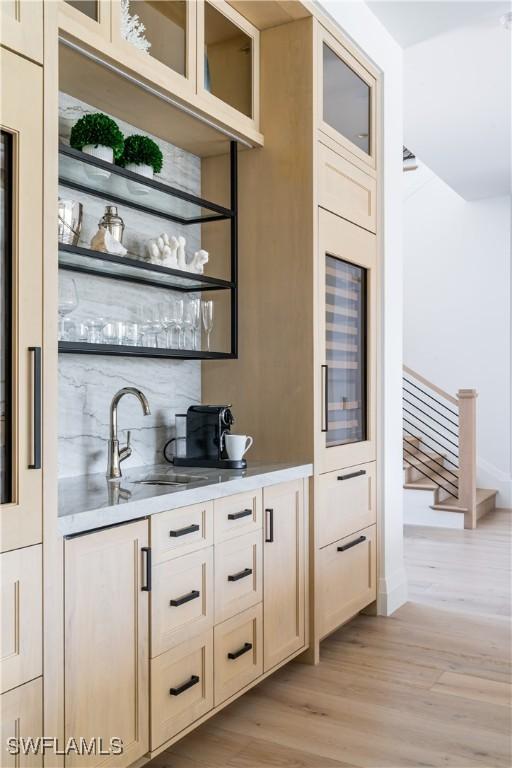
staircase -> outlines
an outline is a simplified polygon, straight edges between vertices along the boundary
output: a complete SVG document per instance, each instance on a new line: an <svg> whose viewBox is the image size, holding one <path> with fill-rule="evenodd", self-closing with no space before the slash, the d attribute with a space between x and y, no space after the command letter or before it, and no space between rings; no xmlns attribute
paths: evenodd
<svg viewBox="0 0 512 768"><path fill-rule="evenodd" d="M417 492L417 504L406 502L405 522L460 528L476 528L478 519L495 508L497 490L476 488L476 389L460 389L455 398L408 367L403 367L403 426L404 490Z"/></svg>

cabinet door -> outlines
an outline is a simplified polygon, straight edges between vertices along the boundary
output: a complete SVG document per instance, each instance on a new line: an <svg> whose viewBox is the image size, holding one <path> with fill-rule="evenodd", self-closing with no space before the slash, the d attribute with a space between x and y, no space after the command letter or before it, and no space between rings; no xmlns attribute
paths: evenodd
<svg viewBox="0 0 512 768"><path fill-rule="evenodd" d="M43 736L43 727L42 678L38 678L1 695L0 699L1 727L0 765L4 768L43 768L43 753L41 749L37 754L23 747L28 747L30 739L34 743L37 738ZM15 753L19 747L19 754Z"/></svg>
<svg viewBox="0 0 512 768"><path fill-rule="evenodd" d="M318 71L320 79L318 90L319 120L318 124L321 132L334 141L352 161L367 169L376 169L376 79L365 66L337 40L320 26L318 50Z"/></svg>
<svg viewBox="0 0 512 768"><path fill-rule="evenodd" d="M0 667L0 689L2 693L42 674L42 545L37 545L10 551L0 555L0 620L1 624Z"/></svg>
<svg viewBox="0 0 512 768"><path fill-rule="evenodd" d="M42 491L40 415L41 384L40 377L40 359L42 331L42 68L6 49L0 49L0 69L2 81L0 92L0 158L1 176L0 199L0 326L2 330L0 355L0 550L5 551L41 542ZM30 94L30 98L21 98L20 93Z"/></svg>
<svg viewBox="0 0 512 768"><path fill-rule="evenodd" d="M124 753L107 757L96 754L79 756L73 753L66 757L66 766L128 766L148 751L148 706L149 690L148 671L149 657L148 594L145 590L145 553L140 549L148 544L148 521L140 521L69 539L65 544L65 738L101 739L103 749L109 749L111 738L122 738Z"/></svg>
<svg viewBox="0 0 512 768"><path fill-rule="evenodd" d="M264 669L265 673L305 644L305 515L303 481L299 480L264 489L265 538L264 549Z"/></svg>
<svg viewBox="0 0 512 768"><path fill-rule="evenodd" d="M37 62L42 63L43 59L43 0L36 2L32 0L1 0L0 5L0 43L13 50Z"/></svg>
<svg viewBox="0 0 512 768"><path fill-rule="evenodd" d="M124 8L119 0L113 0L111 5L112 13L111 27L115 58L139 74L177 96L190 97L196 92L196 0L130 0ZM135 15L138 17L139 27L138 39L128 32L128 26Z"/></svg>
<svg viewBox="0 0 512 768"><path fill-rule="evenodd" d="M59 28L83 43L96 47L104 48L105 42L110 42L111 36L111 0L59 0Z"/></svg>
<svg viewBox="0 0 512 768"><path fill-rule="evenodd" d="M319 213L318 334L319 363L317 372L316 447L315 459L320 473L375 460L376 349L376 236L320 208Z"/></svg>

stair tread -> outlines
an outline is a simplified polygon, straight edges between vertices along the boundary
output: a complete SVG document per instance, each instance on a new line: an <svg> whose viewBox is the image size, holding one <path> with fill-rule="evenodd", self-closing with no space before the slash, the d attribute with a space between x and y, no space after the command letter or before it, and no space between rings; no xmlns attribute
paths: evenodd
<svg viewBox="0 0 512 768"><path fill-rule="evenodd" d="M431 509L438 510L464 512L465 508L457 506L458 502L457 498L453 496L446 497L446 499L439 503L431 505ZM476 497L477 505L491 498L497 494L497 490L487 489L476 488Z"/></svg>
<svg viewBox="0 0 512 768"><path fill-rule="evenodd" d="M435 491L437 487L434 482L423 479L418 479L420 480L411 481L404 483L404 489L428 490Z"/></svg>
<svg viewBox="0 0 512 768"><path fill-rule="evenodd" d="M497 495L498 491L493 489L488 489L476 488L476 500L478 504L492 497Z"/></svg>

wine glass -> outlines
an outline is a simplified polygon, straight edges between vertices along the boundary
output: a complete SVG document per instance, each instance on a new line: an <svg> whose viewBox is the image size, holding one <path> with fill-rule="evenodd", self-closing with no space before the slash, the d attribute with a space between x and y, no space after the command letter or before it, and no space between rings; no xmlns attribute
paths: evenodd
<svg viewBox="0 0 512 768"><path fill-rule="evenodd" d="M203 326L207 335L207 351L210 351L210 335L213 328L213 300L203 300L201 308L202 310L202 316Z"/></svg>
<svg viewBox="0 0 512 768"><path fill-rule="evenodd" d="M201 303L199 298L195 298L191 300L192 307L193 323L193 347L196 351L199 347L198 341L201 319Z"/></svg>
<svg viewBox="0 0 512 768"><path fill-rule="evenodd" d="M162 302L158 304L158 311L160 323L166 334L166 348L172 348L172 334L174 322L174 318L172 308L172 301L170 302Z"/></svg>
<svg viewBox="0 0 512 768"><path fill-rule="evenodd" d="M150 348L158 348L158 335L163 328L158 315L158 309L151 305L144 305L139 308L138 315L141 321L140 323L143 337L143 346Z"/></svg>
<svg viewBox="0 0 512 768"><path fill-rule="evenodd" d="M184 326L183 334L184 348L187 348L186 339L187 331L189 331L191 345L190 348L195 350L196 346L196 342L195 337L196 333L195 329L196 323L196 308L197 300L193 298L189 298L186 302L184 308L183 326Z"/></svg>
<svg viewBox="0 0 512 768"><path fill-rule="evenodd" d="M172 327L177 329L178 334L177 345L178 349L182 349L182 334L184 314L184 303L183 299L175 298L172 303ZM171 333L172 336L172 330Z"/></svg>
<svg viewBox="0 0 512 768"><path fill-rule="evenodd" d="M65 317L76 309L78 305L78 295L75 281L70 277L65 275L60 278L59 283L58 311L59 317L59 339L64 339L66 334L64 322Z"/></svg>

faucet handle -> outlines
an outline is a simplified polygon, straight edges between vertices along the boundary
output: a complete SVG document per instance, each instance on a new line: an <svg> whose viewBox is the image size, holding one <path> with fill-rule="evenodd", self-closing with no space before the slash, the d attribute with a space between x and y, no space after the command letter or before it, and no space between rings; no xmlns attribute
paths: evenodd
<svg viewBox="0 0 512 768"><path fill-rule="evenodd" d="M119 451L119 462L123 461L130 456L132 452L131 443L131 432L129 429L127 432L127 442L125 446Z"/></svg>
<svg viewBox="0 0 512 768"><path fill-rule="evenodd" d="M131 430L128 430L127 433L127 437L126 448L129 449L131 448Z"/></svg>

